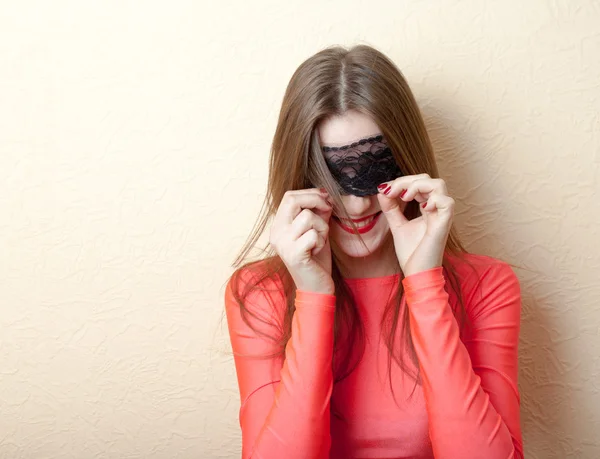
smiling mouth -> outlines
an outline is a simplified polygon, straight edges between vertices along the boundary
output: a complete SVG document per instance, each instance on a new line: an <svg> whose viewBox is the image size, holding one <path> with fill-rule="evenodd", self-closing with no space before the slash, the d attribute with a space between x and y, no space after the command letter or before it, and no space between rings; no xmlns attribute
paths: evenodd
<svg viewBox="0 0 600 459"><path fill-rule="evenodd" d="M352 221L356 227L359 234L364 234L371 230L376 224L382 212L380 211L376 213L359 219L353 219L351 220L334 216L333 219L342 229L351 234L356 234L356 231L352 228L351 223Z"/></svg>

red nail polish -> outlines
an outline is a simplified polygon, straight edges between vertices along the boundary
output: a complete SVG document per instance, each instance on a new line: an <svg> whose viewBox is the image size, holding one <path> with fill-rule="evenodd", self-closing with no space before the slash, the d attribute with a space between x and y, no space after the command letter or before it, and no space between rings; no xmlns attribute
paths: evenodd
<svg viewBox="0 0 600 459"><path fill-rule="evenodd" d="M320 190L319 188L320 192L324 193L328 193L327 192L326 188L320 188Z"/></svg>
<svg viewBox="0 0 600 459"><path fill-rule="evenodd" d="M427 202L423 202L425 203L422 203L422 207L423 209L426 208L427 204Z"/></svg>
<svg viewBox="0 0 600 459"><path fill-rule="evenodd" d="M406 195L407 189L403 190L400 194L401 199L403 196L404 198L405 193Z"/></svg>
<svg viewBox="0 0 600 459"><path fill-rule="evenodd" d="M388 195L391 191L391 187L388 186L384 192L384 194Z"/></svg>
<svg viewBox="0 0 600 459"><path fill-rule="evenodd" d="M388 185L384 183L383 183L379 185L378 184L378 189L382 190L386 188Z"/></svg>

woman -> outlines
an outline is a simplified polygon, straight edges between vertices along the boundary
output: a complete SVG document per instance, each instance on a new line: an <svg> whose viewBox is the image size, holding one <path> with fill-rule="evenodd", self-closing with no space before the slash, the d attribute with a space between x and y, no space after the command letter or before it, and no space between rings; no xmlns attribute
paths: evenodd
<svg viewBox="0 0 600 459"><path fill-rule="evenodd" d="M432 147L416 102L402 74L385 55L366 45L350 49L328 48L309 58L296 70L286 90L272 146L268 191L260 220L235 264L238 268L230 280L224 297L241 398L240 420L243 442L243 458L487 458L523 458L517 380L517 348L520 323L520 286L509 265L489 257L466 253L452 226L454 203L438 173ZM269 254L260 261L241 265L272 217Z"/></svg>

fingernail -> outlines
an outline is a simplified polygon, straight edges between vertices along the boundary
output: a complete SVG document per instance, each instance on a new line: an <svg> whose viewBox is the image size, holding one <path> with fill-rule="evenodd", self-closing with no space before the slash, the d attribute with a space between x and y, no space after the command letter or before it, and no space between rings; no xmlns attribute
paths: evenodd
<svg viewBox="0 0 600 459"><path fill-rule="evenodd" d="M422 203L422 208L426 208L427 204L427 202L423 202L425 203Z"/></svg>
<svg viewBox="0 0 600 459"><path fill-rule="evenodd" d="M401 199L403 196L404 198L405 193L406 195L407 189L403 190L400 194Z"/></svg>
<svg viewBox="0 0 600 459"><path fill-rule="evenodd" d="M385 189L384 194L388 195L391 191L391 187L388 186L386 190Z"/></svg>
<svg viewBox="0 0 600 459"><path fill-rule="evenodd" d="M320 192L324 193L328 193L327 192L326 188L320 188L320 190L319 188Z"/></svg>
<svg viewBox="0 0 600 459"><path fill-rule="evenodd" d="M385 189L388 185L385 183L381 183L383 184L378 185L378 189L381 190Z"/></svg>

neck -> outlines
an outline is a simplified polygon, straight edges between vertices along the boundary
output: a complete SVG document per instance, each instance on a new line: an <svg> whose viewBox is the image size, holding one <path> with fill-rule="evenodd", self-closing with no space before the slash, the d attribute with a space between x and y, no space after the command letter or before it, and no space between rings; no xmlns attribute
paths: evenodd
<svg viewBox="0 0 600 459"><path fill-rule="evenodd" d="M343 278L372 278L388 276L399 273L400 269L397 257L394 248L392 236L390 235L385 241L377 250L364 257L351 257L337 250L336 257L338 260L338 266Z"/></svg>

